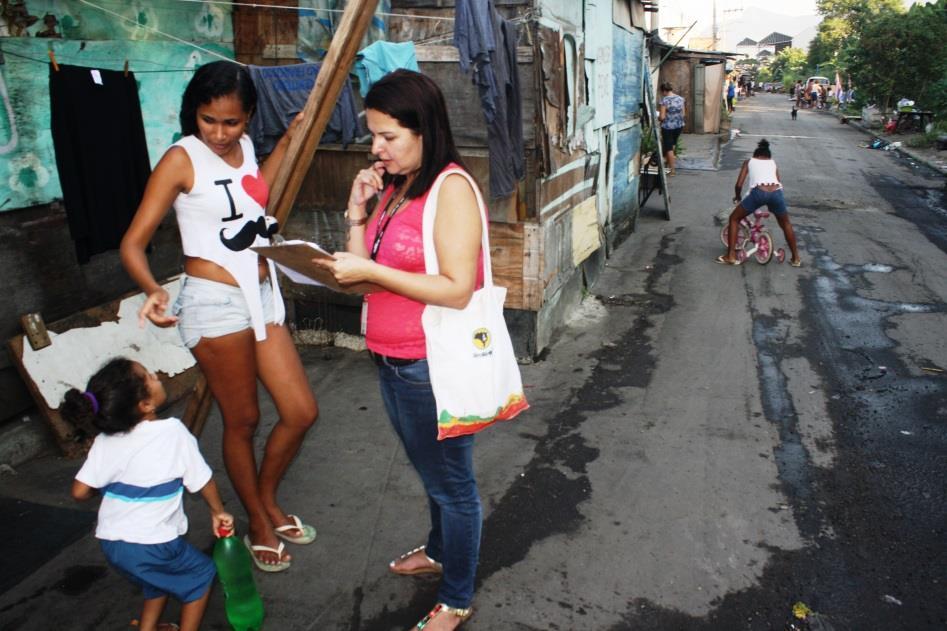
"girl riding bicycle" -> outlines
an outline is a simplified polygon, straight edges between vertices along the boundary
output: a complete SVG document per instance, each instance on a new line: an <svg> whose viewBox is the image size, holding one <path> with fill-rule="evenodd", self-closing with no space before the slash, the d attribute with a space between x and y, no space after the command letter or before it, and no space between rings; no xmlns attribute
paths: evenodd
<svg viewBox="0 0 947 631"><path fill-rule="evenodd" d="M771 155L767 139L762 139L755 150L751 159L744 161L736 182L734 200L738 204L729 216L728 248L727 253L716 258L717 263L732 265L739 265L740 261L736 256L736 244L739 224L743 218L764 206L775 216L783 232L792 256L790 263L794 267L799 267L801 262L793 229L790 222L777 166ZM746 179L749 178L749 194L741 201L740 196Z"/></svg>

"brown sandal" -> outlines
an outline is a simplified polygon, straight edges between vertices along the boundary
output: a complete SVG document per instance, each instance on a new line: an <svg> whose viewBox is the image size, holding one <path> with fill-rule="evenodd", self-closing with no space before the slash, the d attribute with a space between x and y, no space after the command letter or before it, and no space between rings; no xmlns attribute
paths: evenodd
<svg viewBox="0 0 947 631"><path fill-rule="evenodd" d="M401 570L397 569L396 565L401 562L420 552L423 553L426 547L422 545L403 554L389 563L389 570L396 574L406 576L428 574L441 574L443 571L442 563L436 561L425 554L423 554L429 565L419 567L409 570Z"/></svg>
<svg viewBox="0 0 947 631"><path fill-rule="evenodd" d="M432 619L441 613L452 614L461 619L458 627L468 620L473 614L473 610L469 607L464 609L451 607L442 603L438 603L422 620L417 623L415 630L423 630Z"/></svg>

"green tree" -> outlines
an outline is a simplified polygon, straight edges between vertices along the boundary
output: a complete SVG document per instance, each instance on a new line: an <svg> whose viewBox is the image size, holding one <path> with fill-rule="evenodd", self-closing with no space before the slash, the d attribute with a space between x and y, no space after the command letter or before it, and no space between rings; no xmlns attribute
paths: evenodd
<svg viewBox="0 0 947 631"><path fill-rule="evenodd" d="M809 67L814 68L818 65L827 61L835 59L844 47L851 33L848 22L844 19L839 17L825 17L819 25L816 35L810 43L807 62Z"/></svg>
<svg viewBox="0 0 947 631"><path fill-rule="evenodd" d="M840 18L849 24L856 26L862 20L882 12L892 12L899 13L904 11L902 0L816 0L817 11L827 18Z"/></svg>
<svg viewBox="0 0 947 631"><path fill-rule="evenodd" d="M873 17L883 13L900 13L904 11L901 0L817 0L817 11L825 17L818 27L817 34L810 43L807 62L811 69L828 62L838 62L846 47L857 40L860 31Z"/></svg>
<svg viewBox="0 0 947 631"><path fill-rule="evenodd" d="M936 107L942 82L947 74L947 0L940 0L928 5L915 5L906 13L883 11L872 16L860 24L858 35L847 47L842 56L858 91L887 110L896 99L903 97L913 99L923 106Z"/></svg>
<svg viewBox="0 0 947 631"><path fill-rule="evenodd" d="M772 62L769 66L774 81L783 81L787 75L797 76L801 76L806 67L807 61L806 53L801 49L789 47L791 48L785 48L775 55Z"/></svg>

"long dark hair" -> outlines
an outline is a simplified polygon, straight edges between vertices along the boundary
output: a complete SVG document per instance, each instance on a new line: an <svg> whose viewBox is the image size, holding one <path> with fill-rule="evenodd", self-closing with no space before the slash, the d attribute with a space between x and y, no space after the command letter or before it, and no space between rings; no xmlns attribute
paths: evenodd
<svg viewBox="0 0 947 631"><path fill-rule="evenodd" d="M756 158L771 158L770 143L765 139L761 139L758 144L757 148L754 150L753 157Z"/></svg>
<svg viewBox="0 0 947 631"><path fill-rule="evenodd" d="M257 102L257 93L249 73L245 67L230 61L215 61L199 67L185 89L179 117L182 135L198 135L196 116L197 107L210 103L213 99L232 94L236 95L249 117L255 110Z"/></svg>
<svg viewBox="0 0 947 631"><path fill-rule="evenodd" d="M397 120L401 126L422 136L422 157L419 172L406 193L407 198L416 198L424 194L431 186L440 172L452 161L465 168L453 139L445 101L441 91L433 80L418 72L400 69L385 76L371 87L364 100L365 108L381 112ZM388 179L398 187L404 180L404 175Z"/></svg>
<svg viewBox="0 0 947 631"><path fill-rule="evenodd" d="M60 409L61 416L76 427L89 431L90 426L105 434L124 433L139 423L143 418L138 404L149 396L145 378L134 369L134 362L126 358L120 357L111 360L91 377L84 393L74 388L67 391Z"/></svg>

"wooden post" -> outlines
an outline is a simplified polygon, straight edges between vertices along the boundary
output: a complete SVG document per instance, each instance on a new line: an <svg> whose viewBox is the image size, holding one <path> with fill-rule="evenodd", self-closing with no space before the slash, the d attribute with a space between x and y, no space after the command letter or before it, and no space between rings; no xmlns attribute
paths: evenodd
<svg viewBox="0 0 947 631"><path fill-rule="evenodd" d="M269 213L275 216L282 229L285 225L303 180L307 173L321 137L330 118L362 39L372 19L379 0L349 0L303 111L304 115L299 129L292 139L278 171L275 182L270 186L270 202ZM200 435L211 407L212 395L203 374L199 378L185 412L183 421L196 437Z"/></svg>
<svg viewBox="0 0 947 631"><path fill-rule="evenodd" d="M269 211L278 221L281 227L285 225L297 194L306 175L321 137L330 118L362 39L373 17L378 0L349 0L304 109L304 117L299 132L294 135L271 189Z"/></svg>

